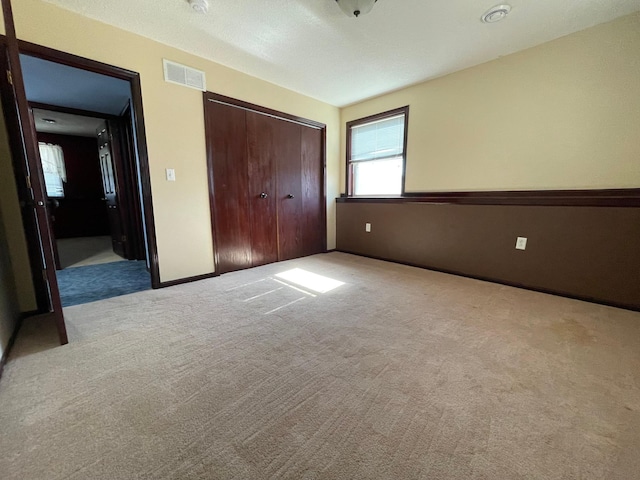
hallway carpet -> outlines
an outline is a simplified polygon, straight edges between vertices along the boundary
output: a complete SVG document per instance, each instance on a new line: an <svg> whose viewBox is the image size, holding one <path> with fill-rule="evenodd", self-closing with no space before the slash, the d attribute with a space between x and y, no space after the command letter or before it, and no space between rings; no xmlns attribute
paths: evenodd
<svg viewBox="0 0 640 480"><path fill-rule="evenodd" d="M57 277L63 307L87 303L151 289L151 278L146 269L146 261L119 261L115 262L69 268L57 271Z"/></svg>
<svg viewBox="0 0 640 480"><path fill-rule="evenodd" d="M214 278L159 290L151 290L65 309L71 344L43 350L38 325L25 324L0 384L0 475L3 480L233 479L554 480L632 480L640 473L640 313L334 252L227 274Z"/></svg>

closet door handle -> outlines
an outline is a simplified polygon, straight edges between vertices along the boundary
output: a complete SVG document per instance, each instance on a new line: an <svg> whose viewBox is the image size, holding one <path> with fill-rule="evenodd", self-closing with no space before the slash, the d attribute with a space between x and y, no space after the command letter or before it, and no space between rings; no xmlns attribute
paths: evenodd
<svg viewBox="0 0 640 480"><path fill-rule="evenodd" d="M268 197L268 194L264 192L263 191L260 195L260 198L264 198L263 199Z"/></svg>
<svg viewBox="0 0 640 480"><path fill-rule="evenodd" d="M291 199L295 197L294 196L293 194L289 194L288 193L287 198Z"/></svg>

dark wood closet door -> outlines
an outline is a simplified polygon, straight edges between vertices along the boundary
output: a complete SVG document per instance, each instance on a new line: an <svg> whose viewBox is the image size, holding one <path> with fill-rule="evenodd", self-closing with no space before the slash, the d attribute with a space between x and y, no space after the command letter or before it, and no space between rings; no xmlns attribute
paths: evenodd
<svg viewBox="0 0 640 480"><path fill-rule="evenodd" d="M322 130L308 127L301 127L301 206L303 214L301 220L301 251L300 255L305 256L326 251L326 232L324 184L324 156L323 147L324 139Z"/></svg>
<svg viewBox="0 0 640 480"><path fill-rule="evenodd" d="M206 119L207 148L215 257L218 274L226 272L322 252L326 250L326 224L324 182L324 157L325 125L220 95L207 92L204 96Z"/></svg>
<svg viewBox="0 0 640 480"><path fill-rule="evenodd" d="M280 153L282 136L279 132L279 121L268 116L246 111L246 125L247 130L246 139L248 158L248 199L250 207L252 265L256 266L274 262L278 260L276 201L277 194L275 168L276 160Z"/></svg>
<svg viewBox="0 0 640 480"><path fill-rule="evenodd" d="M281 120L273 120L277 126L275 130L275 141L279 146L279 153L276 159L278 191L277 205L278 223L278 260L286 260L302 256L302 218L301 159L301 125Z"/></svg>
<svg viewBox="0 0 640 480"><path fill-rule="evenodd" d="M215 232L214 245L218 273L224 273L252 266L251 228L248 184L247 141L247 130L244 110L217 103L209 102L206 109L208 140L209 177L212 206L214 212Z"/></svg>

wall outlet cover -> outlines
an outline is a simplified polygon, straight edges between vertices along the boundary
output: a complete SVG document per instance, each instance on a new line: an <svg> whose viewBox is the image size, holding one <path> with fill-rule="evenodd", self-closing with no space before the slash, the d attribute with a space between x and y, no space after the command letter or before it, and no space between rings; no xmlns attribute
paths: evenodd
<svg viewBox="0 0 640 480"><path fill-rule="evenodd" d="M527 239L526 237L517 237L516 245L515 248L519 250L524 250L526 249Z"/></svg>
<svg viewBox="0 0 640 480"><path fill-rule="evenodd" d="M371 232L371 223L365 223L365 231L367 232Z"/></svg>

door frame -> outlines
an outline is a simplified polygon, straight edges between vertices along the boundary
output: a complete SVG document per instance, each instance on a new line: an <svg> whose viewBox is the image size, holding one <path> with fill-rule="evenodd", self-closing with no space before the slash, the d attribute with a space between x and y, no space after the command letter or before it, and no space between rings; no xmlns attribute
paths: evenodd
<svg viewBox="0 0 640 480"><path fill-rule="evenodd" d="M165 286L160 280L155 223L154 219L149 162L146 138L140 76L139 73L44 46L17 39L19 53L50 61L56 63L120 79L129 82L131 90L131 107L135 131L136 140L134 147L138 157L140 182L142 193L142 202L144 211L143 220L147 240L146 245L148 256L152 288L156 289ZM7 37L0 35L0 44L7 44Z"/></svg>
<svg viewBox="0 0 640 480"><path fill-rule="evenodd" d="M206 112L208 103L214 102L242 109L286 121L320 130L322 142L321 163L322 170L321 174L323 203L322 213L323 235L323 250L327 252L327 216L326 167L326 124L279 111L215 93L206 91L203 95L203 100L205 123L205 136L211 129ZM213 174L213 153L209 141L207 141L207 172L209 187L210 212L214 253L214 262L215 272L218 273L218 249L216 248L217 228L215 209L215 190Z"/></svg>

